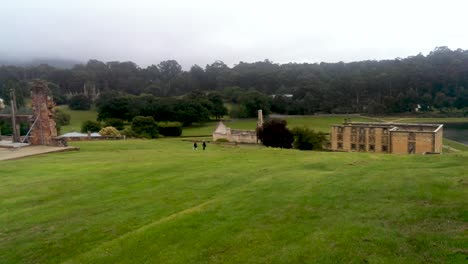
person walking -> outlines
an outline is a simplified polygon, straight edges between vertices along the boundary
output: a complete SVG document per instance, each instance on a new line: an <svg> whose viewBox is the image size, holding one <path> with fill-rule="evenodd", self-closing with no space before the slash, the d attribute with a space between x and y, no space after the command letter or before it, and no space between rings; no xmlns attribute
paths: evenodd
<svg viewBox="0 0 468 264"><path fill-rule="evenodd" d="M202 145L204 151L206 147L207 146L205 141L203 141Z"/></svg>
<svg viewBox="0 0 468 264"><path fill-rule="evenodd" d="M197 142L195 141L193 145L193 150L197 150Z"/></svg>

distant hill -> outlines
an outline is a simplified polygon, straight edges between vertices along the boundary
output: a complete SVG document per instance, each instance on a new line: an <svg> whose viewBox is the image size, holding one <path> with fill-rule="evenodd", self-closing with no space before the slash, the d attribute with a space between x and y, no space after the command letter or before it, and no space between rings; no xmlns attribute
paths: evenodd
<svg viewBox="0 0 468 264"><path fill-rule="evenodd" d="M73 67L74 65L84 63L80 61L72 59L52 58L37 58L27 59L5 58L0 58L0 65L26 66L37 66L43 64L47 64L54 67L59 68L68 69Z"/></svg>

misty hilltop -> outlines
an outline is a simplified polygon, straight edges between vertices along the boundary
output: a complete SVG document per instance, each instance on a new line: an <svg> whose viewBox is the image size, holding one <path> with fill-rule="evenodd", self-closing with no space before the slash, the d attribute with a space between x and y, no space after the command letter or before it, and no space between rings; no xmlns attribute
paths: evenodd
<svg viewBox="0 0 468 264"><path fill-rule="evenodd" d="M26 67L34 67L38 66L42 64L46 64L53 67L63 69L70 69L74 66L78 64L82 64L83 62L74 59L62 58L42 57L44 58L30 58L24 59L16 58L0 57L0 66L6 66L8 65Z"/></svg>

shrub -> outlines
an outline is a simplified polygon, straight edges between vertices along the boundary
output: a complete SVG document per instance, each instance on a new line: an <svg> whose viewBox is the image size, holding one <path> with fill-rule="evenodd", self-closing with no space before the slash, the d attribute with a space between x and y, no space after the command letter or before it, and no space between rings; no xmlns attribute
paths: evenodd
<svg viewBox="0 0 468 264"><path fill-rule="evenodd" d="M109 126L102 128L99 132L99 134L103 136L114 137L121 137L121 135L117 129L111 126Z"/></svg>
<svg viewBox="0 0 468 264"><path fill-rule="evenodd" d="M158 136L158 132L157 125L153 118L154 117L148 116L147 117L141 116L137 116L133 118L131 127L134 132L140 137L149 138L155 138Z"/></svg>
<svg viewBox="0 0 468 264"><path fill-rule="evenodd" d="M73 110L89 110L91 107L92 102L90 98L83 94L79 94L70 98L69 104L69 108Z"/></svg>
<svg viewBox="0 0 468 264"><path fill-rule="evenodd" d="M216 140L216 142L225 143L225 142L229 142L230 141L224 138L220 138Z"/></svg>
<svg viewBox="0 0 468 264"><path fill-rule="evenodd" d="M59 108L56 108L55 110L55 114L54 119L57 125L60 126L70 125L71 116L70 114L66 112Z"/></svg>
<svg viewBox="0 0 468 264"><path fill-rule="evenodd" d="M294 137L292 133L286 128L287 124L286 120L279 119L275 118L267 119L263 126L263 127L258 129L257 134L258 132L258 137L262 142L266 146L282 148L291 148Z"/></svg>
<svg viewBox="0 0 468 264"><path fill-rule="evenodd" d="M122 119L114 118L110 118L105 120L105 125L106 127L109 126L116 128L118 130L123 130L124 128L124 121Z"/></svg>
<svg viewBox="0 0 468 264"><path fill-rule="evenodd" d="M178 122L160 122L156 125L158 126L158 131L161 135L168 136L176 137L181 135L182 133L182 123Z"/></svg>
<svg viewBox="0 0 468 264"><path fill-rule="evenodd" d="M97 132L101 130L102 127L100 123L96 121L86 120L88 121L83 122L81 129L81 132L85 133L89 131L93 132Z"/></svg>
<svg viewBox="0 0 468 264"><path fill-rule="evenodd" d="M302 127L304 128L295 128L293 129L294 139L293 146L295 149L306 150L322 150L323 148L323 144L326 139L324 134L320 132L316 132L313 130L308 128Z"/></svg>
<svg viewBox="0 0 468 264"><path fill-rule="evenodd" d="M121 134L129 138L135 138L139 136L129 127L127 127L122 130L124 131L121 131Z"/></svg>

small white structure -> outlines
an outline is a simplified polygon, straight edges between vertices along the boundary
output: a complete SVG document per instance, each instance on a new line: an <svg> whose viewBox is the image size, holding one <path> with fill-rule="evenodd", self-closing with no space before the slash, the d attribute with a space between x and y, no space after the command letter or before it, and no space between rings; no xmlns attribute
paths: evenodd
<svg viewBox="0 0 468 264"><path fill-rule="evenodd" d="M230 142L245 143L258 143L257 132L256 130L237 130L227 127L221 120L213 133L212 138L213 136L213 141L218 141L216 140L222 139L226 140ZM257 129L263 125L263 117L262 110L258 110L258 114Z"/></svg>
<svg viewBox="0 0 468 264"><path fill-rule="evenodd" d="M89 135L86 133L70 132L71 133L67 133L60 136L66 138L75 137L100 137L102 136L98 133L90 133Z"/></svg>

